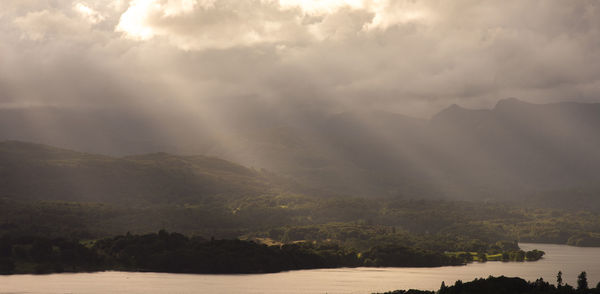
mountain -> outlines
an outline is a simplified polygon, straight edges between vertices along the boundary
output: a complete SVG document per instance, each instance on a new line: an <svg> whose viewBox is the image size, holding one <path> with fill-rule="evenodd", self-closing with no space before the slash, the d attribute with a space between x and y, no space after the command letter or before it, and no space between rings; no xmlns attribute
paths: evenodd
<svg viewBox="0 0 600 294"><path fill-rule="evenodd" d="M53 196L86 189L86 194L119 199L126 184L137 195L158 191L159 199L187 199L228 194L259 194L270 189L288 189L318 195L386 196L412 198L447 198L497 200L518 200L528 197L562 202L574 193L590 199L600 188L600 104L570 102L547 104L533 104L511 98L501 100L492 109L468 109L454 104L427 120L381 111L360 111L333 113L299 110L292 114L272 112L268 109L253 109L254 113L225 117L226 122L200 125L200 118L169 116L152 119L142 115L121 115L106 111L72 110L45 108L2 110L0 138L25 140L50 144L83 151L110 155L95 155L66 151L48 151L48 147L31 148L6 146L25 143L8 142L4 144L4 167L9 163L13 166L5 170L4 195L29 176L13 159L20 149L30 150L33 154L21 154L21 163L35 167L38 183L29 189L33 192L50 191ZM60 177L71 179L59 186L39 184L47 177ZM177 156L160 153L138 156L129 155L161 151L177 154L206 154L210 156ZM36 153L45 154L42 161L32 161ZM63 161L52 159L62 153L67 159ZM271 171L258 172L240 165ZM27 185L22 183L19 189L26 189Z"/></svg>
<svg viewBox="0 0 600 294"><path fill-rule="evenodd" d="M415 184L397 185L398 177L390 178L390 167L396 164L387 156L395 152L393 142L398 141L398 134L414 137L416 129L424 126L426 121L386 112L327 113L298 110L292 116L260 109L253 109L254 113L235 113L208 124L213 119L182 114L172 114L150 115L131 110L32 107L30 108L0 109L0 139L34 142L97 154L106 154L112 156L124 156L162 151L172 154L202 154L218 157L250 167L270 170L278 174L291 177L308 189L316 189L325 194L373 195L406 193L421 194L420 190L410 191ZM414 171L408 171L404 174L418 179Z"/></svg>
<svg viewBox="0 0 600 294"><path fill-rule="evenodd" d="M527 103L513 98L499 101L493 109L485 110L469 110L456 106L452 106L433 117L428 128L428 136L443 154L437 156L441 169L452 175L453 180L465 183L475 182L488 189L505 189L509 187L513 190L547 190L595 186L600 178L600 134L597 130L600 126L600 104L562 103L539 105Z"/></svg>

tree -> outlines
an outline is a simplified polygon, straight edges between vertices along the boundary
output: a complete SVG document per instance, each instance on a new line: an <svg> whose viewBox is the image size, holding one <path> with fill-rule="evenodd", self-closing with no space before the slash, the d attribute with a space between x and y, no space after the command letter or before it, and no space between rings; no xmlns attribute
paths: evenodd
<svg viewBox="0 0 600 294"><path fill-rule="evenodd" d="M578 285L577 288L578 291L583 291L588 289L587 273L584 271L578 275L577 284Z"/></svg>
<svg viewBox="0 0 600 294"><path fill-rule="evenodd" d="M29 253L34 262L44 262L50 260L53 251L52 247L53 247L51 242L49 239L41 238L36 238L31 247Z"/></svg>
<svg viewBox="0 0 600 294"><path fill-rule="evenodd" d="M15 265L13 261L8 258L4 257L0 257L0 275L8 274L12 274L15 268Z"/></svg>
<svg viewBox="0 0 600 294"><path fill-rule="evenodd" d="M478 258L480 262L485 262L487 261L487 257L485 253L483 252L479 252L478 254Z"/></svg>
<svg viewBox="0 0 600 294"><path fill-rule="evenodd" d="M457 291L455 292L460 293L460 291L462 291L463 284L462 280L458 280L456 281L455 282L454 287L454 291Z"/></svg>
<svg viewBox="0 0 600 294"><path fill-rule="evenodd" d="M439 294L443 294L447 292L448 287L446 286L444 281L442 281L440 288L438 292Z"/></svg>
<svg viewBox="0 0 600 294"><path fill-rule="evenodd" d="M558 287L562 287L563 283L562 275L562 271L559 271L557 275L557 285Z"/></svg>

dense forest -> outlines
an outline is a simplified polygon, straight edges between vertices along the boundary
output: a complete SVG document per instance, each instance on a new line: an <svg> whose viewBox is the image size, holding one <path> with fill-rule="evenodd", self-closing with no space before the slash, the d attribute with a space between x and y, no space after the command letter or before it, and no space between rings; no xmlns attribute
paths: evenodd
<svg viewBox="0 0 600 294"><path fill-rule="evenodd" d="M460 251L479 251L496 242L541 242L582 246L599 245L600 217L597 213L522 207L503 204L446 201L438 200L389 200L373 201L357 198L321 198L298 195L281 194L231 200L221 199L205 203L189 204L170 204L147 206L123 206L107 203L96 203L53 201L18 201L0 198L0 234L31 235L93 239L127 233L145 233L164 229L185 234L216 238L269 239L276 242L289 242L306 240L317 241L334 240L361 249L376 241L392 240L433 250Z"/></svg>
<svg viewBox="0 0 600 294"><path fill-rule="evenodd" d="M369 267L426 267L452 265L461 265L474 260L470 254L448 254L390 243L374 246L364 251L345 248L334 242L298 242L276 245L270 245L236 239L230 240L205 239L201 237L189 237L176 233L171 233L161 230L156 234L134 235L130 234L90 241L82 241L62 238L28 237L17 237L5 236L0 239L0 274L71 272L109 270L167 272L176 273L264 273L303 269L368 266ZM516 250L505 253L504 261L538 260L545 253L535 250L527 252Z"/></svg>
<svg viewBox="0 0 600 294"><path fill-rule="evenodd" d="M470 282L463 282L460 280L456 281L454 285L446 286L443 281L438 291L427 291L411 289L412 290L399 290L383 293L384 294L480 294L565 294L578 293L593 294L600 293L600 283L593 289L588 283L586 271L579 273L577 281L577 285L574 287L568 284L563 284L562 277L560 270L557 275L557 280L556 285L550 283L540 278L532 282L515 277L509 277L501 276L476 279Z"/></svg>

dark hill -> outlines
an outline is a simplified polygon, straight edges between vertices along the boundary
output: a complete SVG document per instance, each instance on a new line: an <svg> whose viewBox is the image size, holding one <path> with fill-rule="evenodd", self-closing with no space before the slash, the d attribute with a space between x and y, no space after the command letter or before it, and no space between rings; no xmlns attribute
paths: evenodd
<svg viewBox="0 0 600 294"><path fill-rule="evenodd" d="M0 142L0 195L4 197L25 200L55 200L105 202L128 202L137 204L152 203L195 203L209 200L214 197L240 197L267 193L272 187L261 173L218 158L202 156L177 156L161 153L125 157L121 158L83 153L41 145L14 141Z"/></svg>

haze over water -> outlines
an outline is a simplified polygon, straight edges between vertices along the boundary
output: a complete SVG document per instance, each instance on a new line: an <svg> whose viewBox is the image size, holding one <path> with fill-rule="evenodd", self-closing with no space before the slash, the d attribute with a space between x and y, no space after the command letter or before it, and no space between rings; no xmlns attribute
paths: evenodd
<svg viewBox="0 0 600 294"><path fill-rule="evenodd" d="M582 270L587 272L590 285L594 286L600 279L600 248L585 248L560 245L538 244L519 244L523 250L531 250L535 248L545 251L547 255L542 260L535 262L499 262L473 263L466 266L429 268L348 268L293 271L271 274L241 275L204 275L182 274L113 272L42 275L17 275L0 277L0 293L76 293L89 294L112 293L231 293L331 293L368 293L412 288L427 290L438 290L442 280L451 285L457 280L469 281L475 278L500 275L521 277L528 280L534 280L540 277L554 284L557 272L561 270L566 283L576 286L576 277Z"/></svg>

